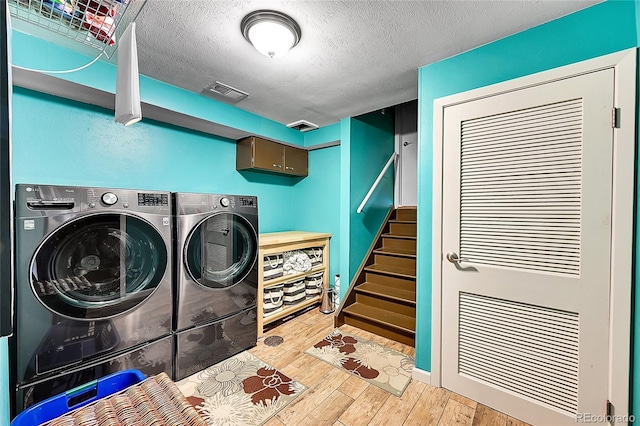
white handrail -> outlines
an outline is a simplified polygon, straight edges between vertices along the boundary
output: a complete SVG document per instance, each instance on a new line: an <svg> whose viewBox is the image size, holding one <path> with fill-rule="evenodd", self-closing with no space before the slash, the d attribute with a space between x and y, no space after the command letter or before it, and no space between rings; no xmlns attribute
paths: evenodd
<svg viewBox="0 0 640 426"><path fill-rule="evenodd" d="M357 213L361 213L364 207L384 175L390 166L396 159L398 155L395 151L389 159L371 187L361 203L357 209Z"/></svg>

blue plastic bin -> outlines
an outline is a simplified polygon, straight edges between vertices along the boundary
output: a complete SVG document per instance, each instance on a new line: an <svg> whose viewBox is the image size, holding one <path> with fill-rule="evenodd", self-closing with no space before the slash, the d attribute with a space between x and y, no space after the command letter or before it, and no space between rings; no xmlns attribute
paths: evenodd
<svg viewBox="0 0 640 426"><path fill-rule="evenodd" d="M99 399L116 393L132 385L137 384L146 379L146 376L138 370L132 369L114 373L82 385L58 395L45 400L33 405L22 412L11 421L11 426L32 426L44 423L66 414L71 411L89 404Z"/></svg>

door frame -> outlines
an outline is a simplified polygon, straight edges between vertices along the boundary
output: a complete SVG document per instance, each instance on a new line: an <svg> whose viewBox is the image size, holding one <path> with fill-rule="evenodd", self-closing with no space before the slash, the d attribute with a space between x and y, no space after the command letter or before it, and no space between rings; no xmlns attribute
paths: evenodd
<svg viewBox="0 0 640 426"><path fill-rule="evenodd" d="M406 102L395 107L395 127L394 138L395 152L399 154L394 167L394 207L407 206L417 206L417 186L414 199L414 202L408 205L404 197L404 187L406 181L403 177L403 170L408 162L413 161L413 165L415 166L416 176L412 183L417 185L417 159L417 155L412 159L407 159L403 152L403 145L406 134L403 132L407 129L404 125L407 121L407 114L408 104L415 103L415 111L416 116L415 129L415 142L409 142L416 144L416 155L417 153L417 146L419 142L418 131L418 100ZM414 108L413 104L410 108Z"/></svg>
<svg viewBox="0 0 640 426"><path fill-rule="evenodd" d="M434 100L433 143L433 159L432 286L432 336L430 385L442 387L442 263L443 174L444 114L447 107L500 94L564 79L604 69L614 68L614 106L619 109L618 127L613 132L613 159L611 275L609 366L609 400L615 408L614 413L618 415L630 414L629 400L631 359L631 306L633 262L632 256L635 195L636 59L636 49L632 48L618 52L526 76Z"/></svg>

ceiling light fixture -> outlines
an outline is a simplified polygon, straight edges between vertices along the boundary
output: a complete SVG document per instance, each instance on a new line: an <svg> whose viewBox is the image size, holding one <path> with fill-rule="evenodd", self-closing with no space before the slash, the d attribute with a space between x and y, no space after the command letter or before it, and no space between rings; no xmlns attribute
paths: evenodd
<svg viewBox="0 0 640 426"><path fill-rule="evenodd" d="M301 38L301 30L298 24L289 16L279 12L271 10L260 10L247 14L241 22L241 31L244 37L261 53L272 58L276 58L281 56L296 45L297 45Z"/></svg>

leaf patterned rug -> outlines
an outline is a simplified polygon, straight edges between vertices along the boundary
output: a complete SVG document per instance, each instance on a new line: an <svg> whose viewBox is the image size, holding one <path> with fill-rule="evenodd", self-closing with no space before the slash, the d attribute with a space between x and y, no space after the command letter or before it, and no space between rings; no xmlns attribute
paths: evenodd
<svg viewBox="0 0 640 426"><path fill-rule="evenodd" d="M352 335L336 328L333 332L304 352L318 358L334 366L357 376L368 382L377 386L397 396L401 396L411 380L411 376L415 362L413 358L402 353L385 347L357 336Z"/></svg>
<svg viewBox="0 0 640 426"><path fill-rule="evenodd" d="M251 354L245 351L184 379L176 383L179 389L209 425L241 426L262 425L308 388L295 381Z"/></svg>

